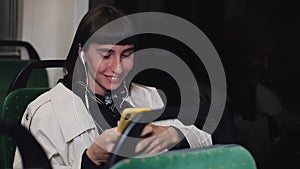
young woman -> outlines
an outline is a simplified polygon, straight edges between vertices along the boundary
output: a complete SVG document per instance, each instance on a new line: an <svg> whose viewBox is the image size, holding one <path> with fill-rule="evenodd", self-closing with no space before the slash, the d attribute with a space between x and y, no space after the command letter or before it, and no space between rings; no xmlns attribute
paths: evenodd
<svg viewBox="0 0 300 169"><path fill-rule="evenodd" d="M43 147L54 168L100 168L105 165L116 142L121 134L115 130L122 110L127 107L148 107L154 109L162 108L164 105L156 89L155 88L132 83L127 84L125 78L132 69L134 65L135 38L128 38L114 44L114 40L123 38L130 34L132 30L130 22L125 18L120 24L112 29L106 29L99 31L104 25L125 15L113 7L103 5L91 10L85 15L80 24L75 35L71 48L67 57L65 67L67 73L61 81L54 87L50 91L43 94L31 103L26 110L22 119L22 125L26 126ZM211 145L211 139L210 135L198 129L194 126L186 126L176 119L169 119L160 121L147 125L141 134L147 136L143 140L139 142L135 149L136 154L151 154L156 153L170 149L175 146L181 148L191 147L192 148ZM16 153L14 164L14 168L19 168L21 164L20 154Z"/></svg>

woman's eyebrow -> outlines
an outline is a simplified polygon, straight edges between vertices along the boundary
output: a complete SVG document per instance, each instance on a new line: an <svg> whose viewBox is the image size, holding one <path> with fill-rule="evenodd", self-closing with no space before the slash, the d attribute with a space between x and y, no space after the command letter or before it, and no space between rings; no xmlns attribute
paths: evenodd
<svg viewBox="0 0 300 169"><path fill-rule="evenodd" d="M133 51L134 49L134 47L131 47L126 49L122 52Z"/></svg>
<svg viewBox="0 0 300 169"><path fill-rule="evenodd" d="M99 48L95 50L98 52L112 52L114 51L110 48Z"/></svg>
<svg viewBox="0 0 300 169"><path fill-rule="evenodd" d="M114 52L114 50L110 48L100 48L96 49L97 52L101 52L105 53L110 52ZM133 51L134 49L134 47L130 47L130 48L125 49L121 52Z"/></svg>

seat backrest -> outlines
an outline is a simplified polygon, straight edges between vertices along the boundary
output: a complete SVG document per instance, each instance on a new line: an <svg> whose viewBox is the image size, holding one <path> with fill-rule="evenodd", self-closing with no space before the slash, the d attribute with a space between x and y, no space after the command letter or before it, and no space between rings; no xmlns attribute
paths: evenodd
<svg viewBox="0 0 300 169"><path fill-rule="evenodd" d="M11 84L14 79L22 69L24 67L33 61L31 60L0 60L0 109L1 111L4 99L7 94L8 91ZM29 87L48 87L49 85L48 75L46 70L44 69L38 69L33 71L28 80L27 85Z"/></svg>
<svg viewBox="0 0 300 169"><path fill-rule="evenodd" d="M3 108L1 112L0 119L5 120L13 121L19 123L20 123L21 118L28 104L36 98L36 97L49 90L49 88L23 88L15 90L8 94L4 101ZM0 154L0 168L12 168L12 164L14 156L16 145L15 147L15 142L9 137L2 135L0 137Z"/></svg>
<svg viewBox="0 0 300 169"><path fill-rule="evenodd" d="M45 152L41 146L34 137L30 134L26 128L15 122L3 120L0 120L0 134L4 134L9 136L15 141L18 146L19 151L22 159L23 168L33 168L50 169L52 168L49 160ZM9 167L5 167L8 168L12 168L10 165ZM3 166L0 167L3 168Z"/></svg>
<svg viewBox="0 0 300 169"><path fill-rule="evenodd" d="M35 60L40 60L40 58L37 52L34 48L29 42L17 40L0 40L0 59L4 59L2 58L9 59L17 59L26 60L30 59ZM20 47L25 48L28 54L28 56L27 58L22 56L20 52ZM2 53L3 52L5 53ZM16 53L18 54L15 54Z"/></svg>
<svg viewBox="0 0 300 169"><path fill-rule="evenodd" d="M25 66L22 69L16 76L12 81L9 88L7 92L7 94L17 89L22 88L29 87L30 83L30 79L36 71L45 69L46 68L61 68L64 66L65 60L42 60L40 61L33 61L29 63ZM42 77L38 77L36 78L40 78Z"/></svg>
<svg viewBox="0 0 300 169"><path fill-rule="evenodd" d="M46 71L45 68L52 68L63 67L64 63L64 60L45 60L41 61L35 60L37 61L32 61L25 65L12 81L7 91L7 95L4 101L2 110L0 118L3 120L7 120L14 121L20 124L20 120L28 104L38 96L50 89L48 84L44 86L40 87L40 86L36 87L31 84L30 83L32 75L34 79L33 82L40 80L45 80L45 76L34 75L36 71L42 70ZM1 148L0 164L6 165L3 167L11 168L13 160L15 149L15 143L11 141L12 139L5 136L1 136L0 140ZM46 78L47 82L48 82L48 78Z"/></svg>
<svg viewBox="0 0 300 169"><path fill-rule="evenodd" d="M256 165L254 160L251 154L243 147L239 145L218 145L206 148L194 149L188 149L172 151L165 153L157 155L151 156L146 156L135 158L131 158L123 160L118 163L111 168L113 169L129 169L136 168L151 169L155 168L172 169L209 169L246 169L256 169Z"/></svg>

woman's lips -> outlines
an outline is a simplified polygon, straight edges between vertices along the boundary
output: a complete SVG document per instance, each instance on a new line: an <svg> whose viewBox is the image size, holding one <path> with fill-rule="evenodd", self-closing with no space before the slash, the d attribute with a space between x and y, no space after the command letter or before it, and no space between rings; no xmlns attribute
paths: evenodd
<svg viewBox="0 0 300 169"><path fill-rule="evenodd" d="M108 80L109 81L112 83L118 83L122 80L121 76L111 76L107 75L105 76Z"/></svg>

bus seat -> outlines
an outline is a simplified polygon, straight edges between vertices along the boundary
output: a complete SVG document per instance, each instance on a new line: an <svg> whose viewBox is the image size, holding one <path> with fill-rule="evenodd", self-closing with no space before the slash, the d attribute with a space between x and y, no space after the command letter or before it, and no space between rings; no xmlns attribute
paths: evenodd
<svg viewBox="0 0 300 169"><path fill-rule="evenodd" d="M133 158L128 158L121 161L114 165L111 169L129 169L136 168L151 169L155 168L174 169L223 169L236 169L234 168L243 169L256 169L256 165L254 160L251 154L243 147L239 145L232 144L228 145L217 145L205 148L191 149L176 150L161 154L149 156L144 156Z"/></svg>
<svg viewBox="0 0 300 169"><path fill-rule="evenodd" d="M11 59L18 60L40 60L40 57L35 49L30 43L26 41L14 40L0 40L0 59L8 59L13 60ZM26 50L25 52L23 51ZM23 49L25 50L22 50Z"/></svg>
<svg viewBox="0 0 300 169"><path fill-rule="evenodd" d="M26 108L28 104L41 94L49 90L49 88L22 88L20 89L14 90L14 91L8 94L4 101L3 107L0 118L2 120L15 122L19 124L20 124L21 119ZM8 136L1 135L0 138L0 153L1 151L0 158L0 168L12 168L12 164L14 157L16 146L15 142L13 141L11 137L6 137Z"/></svg>
<svg viewBox="0 0 300 169"><path fill-rule="evenodd" d="M1 77L0 86L0 110L2 110L3 101L12 82L16 76L22 69L24 67L28 64L32 62L32 60L0 60L0 79ZM27 86L32 87L48 87L49 85L48 75L46 70L44 69L38 69L33 71L29 79L28 78Z"/></svg>
<svg viewBox="0 0 300 169"><path fill-rule="evenodd" d="M28 104L36 98L36 97L50 89L48 82L48 76L42 75L36 75L35 71L43 71L47 73L45 68L58 67L63 67L64 63L64 60L46 60L42 61L32 61L27 63L15 77L14 79L10 81L10 84L5 97L0 117L1 120L8 120L16 123L20 123L21 118ZM7 137L5 134L0 137L0 168L12 168L12 164L14 156L16 144L12 141L12 137ZM38 85L36 81L42 80L43 81L47 80L47 85Z"/></svg>
<svg viewBox="0 0 300 169"><path fill-rule="evenodd" d="M22 158L23 168L37 168L50 169L52 168L50 162L47 157L46 154L41 146L36 140L28 131L27 129L26 129L18 123L14 122L15 121L0 120L0 134L4 134L10 136L14 142L18 145L19 151L21 155ZM3 162L2 160L1 163L1 168L12 168L12 166L2 166Z"/></svg>

